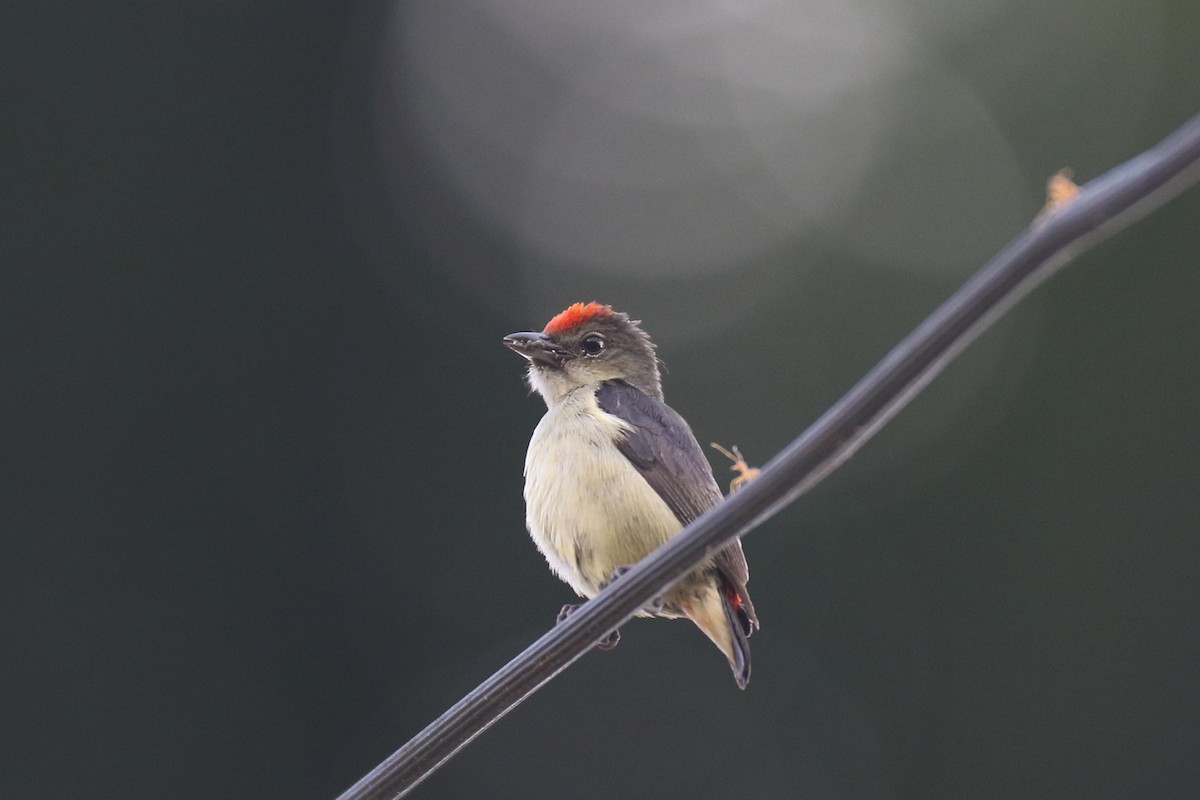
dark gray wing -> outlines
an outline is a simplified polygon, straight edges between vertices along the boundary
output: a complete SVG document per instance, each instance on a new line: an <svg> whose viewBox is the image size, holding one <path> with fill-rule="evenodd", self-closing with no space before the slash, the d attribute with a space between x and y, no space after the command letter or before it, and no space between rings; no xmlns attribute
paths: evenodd
<svg viewBox="0 0 1200 800"><path fill-rule="evenodd" d="M686 421L676 412L664 403L623 382L609 381L602 384L595 395L600 409L619 418L633 428L618 447L674 513L682 525L686 525L723 498L712 474L711 468Z"/></svg>
<svg viewBox="0 0 1200 800"><path fill-rule="evenodd" d="M686 421L666 404L621 381L606 381L597 390L596 401L601 410L619 418L631 427L631 431L618 444L618 448L685 526L722 499L722 494L713 476L711 467ZM748 569L740 541L735 540L714 557L715 565L738 595L750 621L757 627L757 620L746 589Z"/></svg>

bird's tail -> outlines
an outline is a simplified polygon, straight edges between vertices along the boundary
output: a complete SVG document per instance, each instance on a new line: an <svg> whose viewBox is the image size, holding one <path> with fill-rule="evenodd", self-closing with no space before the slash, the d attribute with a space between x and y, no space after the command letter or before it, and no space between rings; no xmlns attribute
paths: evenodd
<svg viewBox="0 0 1200 800"><path fill-rule="evenodd" d="M749 681L751 669L750 650L748 640L750 627L743 618L745 613L739 614L740 603L736 592L726 591L724 581L718 577L709 582L699 594L680 605L686 616L694 622L726 656L739 688L745 689Z"/></svg>

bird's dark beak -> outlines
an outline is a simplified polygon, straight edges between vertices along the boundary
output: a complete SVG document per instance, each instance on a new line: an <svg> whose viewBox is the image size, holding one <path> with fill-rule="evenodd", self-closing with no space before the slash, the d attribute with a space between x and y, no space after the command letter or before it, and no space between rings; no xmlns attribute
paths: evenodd
<svg viewBox="0 0 1200 800"><path fill-rule="evenodd" d="M556 343L546 334L538 332L517 332L504 337L503 343L515 352L532 362L540 366L559 367L567 359L568 351Z"/></svg>

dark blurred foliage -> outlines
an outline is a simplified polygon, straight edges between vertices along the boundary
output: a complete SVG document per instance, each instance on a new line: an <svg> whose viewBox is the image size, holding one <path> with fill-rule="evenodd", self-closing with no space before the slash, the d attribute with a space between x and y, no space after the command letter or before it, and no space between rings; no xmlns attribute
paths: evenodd
<svg viewBox="0 0 1200 800"><path fill-rule="evenodd" d="M1043 176L1070 162L1084 180L1151 145L1200 108L1200 13L1194 0L1056 4L1052 27L1030 28L1033 2L1000 4L965 28L939 28L933 2L908 35L971 88L1019 175L1020 214L981 234L993 185L917 184L939 165L949 123L923 106L921 69L887 91L904 118L904 137L883 144L869 190L848 201L840 241L874 235L869 248L791 242L759 255L749 271L688 283L552 271L523 272L522 251L447 189L413 138L386 155L376 138L411 123L392 114L376 69L387 26L405 21L383 5L256 1L239 3L28 3L5 14L0 327L3 331L2 685L0 792L4 797L332 798L545 629L569 591L551 577L523 531L520 465L541 401L526 396L516 359L498 344L510 329L536 327L568 301L598 297L643 316L669 366L667 393L702 438L740 445L758 463L786 443L1035 212ZM1196 797L1200 792L1200 535L1200 362L1197 358L1200 193L1194 190L1076 262L987 335L834 479L746 539L761 619L751 688L738 693L719 655L689 625L632 621L616 651L588 656L452 760L415 795L432 798ZM888 249L926 224L937 235L904 255L971 242L981 257L935 273L888 268ZM940 191L979 195L949 228L935 202ZM433 242L450 241L481 273L466 277Z"/></svg>

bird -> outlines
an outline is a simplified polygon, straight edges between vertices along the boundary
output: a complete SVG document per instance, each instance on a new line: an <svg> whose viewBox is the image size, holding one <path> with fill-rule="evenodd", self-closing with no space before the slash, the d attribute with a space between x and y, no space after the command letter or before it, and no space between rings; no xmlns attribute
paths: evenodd
<svg viewBox="0 0 1200 800"><path fill-rule="evenodd" d="M664 401L657 351L648 334L626 314L595 301L574 303L551 319L543 330L508 334L502 343L527 360L527 384L546 401L547 411L533 431L526 456L524 492L527 530L553 572L583 598L590 599L632 565L669 540L723 497L703 452L687 422ZM735 539L638 613L642 616L691 619L726 657L739 688L746 688L752 671L748 638L760 625L747 589L748 567L740 540ZM615 631L596 646L613 647L620 635ZM567 605L558 617L562 622L576 606Z"/></svg>

